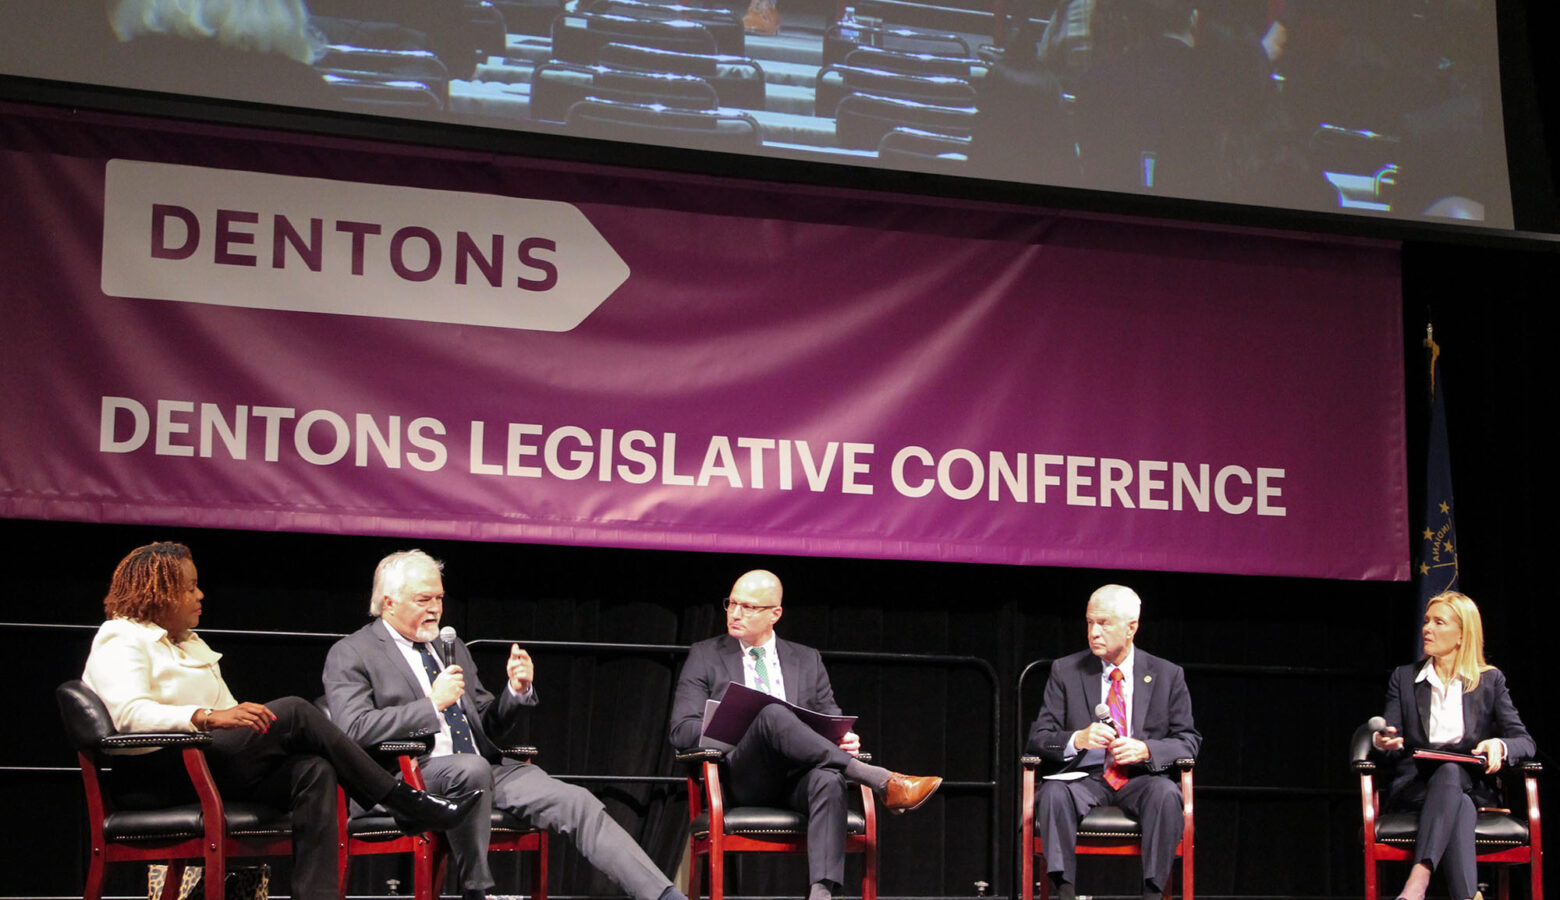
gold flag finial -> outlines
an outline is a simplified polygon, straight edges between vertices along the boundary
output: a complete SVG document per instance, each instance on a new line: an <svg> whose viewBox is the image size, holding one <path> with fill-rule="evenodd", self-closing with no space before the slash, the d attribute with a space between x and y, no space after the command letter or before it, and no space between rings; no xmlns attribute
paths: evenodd
<svg viewBox="0 0 1560 900"><path fill-rule="evenodd" d="M1438 360L1440 349L1433 337L1433 323L1427 323L1424 345L1431 350L1430 371L1430 393L1433 398L1437 389L1435 384Z"/></svg>

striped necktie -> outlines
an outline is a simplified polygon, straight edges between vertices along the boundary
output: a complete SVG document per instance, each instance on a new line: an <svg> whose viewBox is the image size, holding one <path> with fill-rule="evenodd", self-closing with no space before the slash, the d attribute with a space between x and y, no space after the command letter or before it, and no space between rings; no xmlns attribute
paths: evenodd
<svg viewBox="0 0 1560 900"><path fill-rule="evenodd" d="M1122 686L1124 674L1118 666L1110 672L1111 684L1107 698L1107 706L1118 736L1127 736L1127 715ZM1118 790L1128 783L1128 776L1107 753L1107 757L1104 772L1104 779L1111 788Z"/></svg>

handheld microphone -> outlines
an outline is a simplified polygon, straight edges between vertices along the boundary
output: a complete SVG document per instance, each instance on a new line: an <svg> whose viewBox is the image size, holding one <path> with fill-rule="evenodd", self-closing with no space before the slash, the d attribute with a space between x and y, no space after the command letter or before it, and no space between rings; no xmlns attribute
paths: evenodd
<svg viewBox="0 0 1560 900"><path fill-rule="evenodd" d="M1109 727L1115 732L1116 727L1108 705L1105 703L1100 703L1093 709L1098 722Z"/></svg>
<svg viewBox="0 0 1560 900"><path fill-rule="evenodd" d="M1381 716L1374 716L1367 721L1367 725L1371 731L1378 733L1384 733L1388 726L1386 720Z"/></svg>
<svg viewBox="0 0 1560 900"><path fill-rule="evenodd" d="M457 635L456 630L450 626L445 626L440 629L439 638L441 644L446 668L454 663L453 651Z"/></svg>

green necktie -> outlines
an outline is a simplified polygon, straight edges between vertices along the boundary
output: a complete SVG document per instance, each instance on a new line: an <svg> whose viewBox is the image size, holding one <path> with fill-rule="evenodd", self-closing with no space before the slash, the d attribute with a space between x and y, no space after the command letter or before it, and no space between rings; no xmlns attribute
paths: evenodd
<svg viewBox="0 0 1560 900"><path fill-rule="evenodd" d="M767 694L772 694L769 675L765 660L764 649L755 647L749 650L749 655L753 658L757 685L758 689Z"/></svg>

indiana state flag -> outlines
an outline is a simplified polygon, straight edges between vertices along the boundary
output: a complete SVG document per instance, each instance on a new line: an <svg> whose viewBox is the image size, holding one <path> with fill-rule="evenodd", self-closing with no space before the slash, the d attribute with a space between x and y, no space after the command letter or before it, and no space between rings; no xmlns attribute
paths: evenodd
<svg viewBox="0 0 1560 900"><path fill-rule="evenodd" d="M1459 576L1452 482L1452 470L1448 443L1444 396L1444 383L1439 368L1440 347L1433 341L1433 326L1428 326L1425 344L1427 349L1430 409L1427 449L1425 505L1422 530L1416 551L1416 575L1419 585L1418 616L1415 623L1415 651L1417 656L1420 645L1418 628L1430 599L1443 591L1458 589Z"/></svg>

